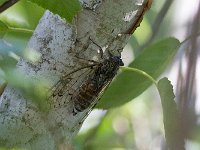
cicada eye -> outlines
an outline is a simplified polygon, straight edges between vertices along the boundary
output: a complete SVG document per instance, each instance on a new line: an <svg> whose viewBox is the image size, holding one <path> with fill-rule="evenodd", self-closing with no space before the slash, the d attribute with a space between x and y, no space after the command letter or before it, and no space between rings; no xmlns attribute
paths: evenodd
<svg viewBox="0 0 200 150"><path fill-rule="evenodd" d="M124 64L122 60L120 58L120 63L119 64L120 66L124 66Z"/></svg>
<svg viewBox="0 0 200 150"><path fill-rule="evenodd" d="M123 64L123 63L120 56L113 56L112 59L117 63L119 63L119 65Z"/></svg>

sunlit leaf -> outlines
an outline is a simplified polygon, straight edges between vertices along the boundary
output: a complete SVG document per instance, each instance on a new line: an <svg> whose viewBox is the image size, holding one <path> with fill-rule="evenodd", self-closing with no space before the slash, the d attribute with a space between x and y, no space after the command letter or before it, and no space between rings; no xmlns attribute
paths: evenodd
<svg viewBox="0 0 200 150"><path fill-rule="evenodd" d="M165 135L168 147L171 150L176 150L174 149L180 150L184 149L184 142L181 137L181 135L180 120L176 104L174 100L175 96L173 92L173 87L170 82L167 78L162 78L158 83L158 88L161 100L163 112L163 118L165 131Z"/></svg>
<svg viewBox="0 0 200 150"><path fill-rule="evenodd" d="M0 38L2 38L4 36L5 32L8 28L8 27L4 22L0 20Z"/></svg>
<svg viewBox="0 0 200 150"><path fill-rule="evenodd" d="M141 75L140 74L128 71L124 71L116 77L116 79L107 90L104 94L102 98L97 106L99 108L103 108L105 109L120 106L130 101L138 96L146 90L152 83L150 80ZM157 78L166 68L172 61L180 45L180 43L177 39L173 38L168 38L163 40L162 40L146 48L142 53L138 55L135 59L129 66L130 67L136 68L144 71L150 75L154 78Z"/></svg>
<svg viewBox="0 0 200 150"><path fill-rule="evenodd" d="M68 22L71 22L73 18L80 9L81 9L80 4L78 0L28 0L30 1L37 4L42 7L49 10L54 13L60 15L60 16L65 18Z"/></svg>
<svg viewBox="0 0 200 150"><path fill-rule="evenodd" d="M29 2L30 1L25 0L21 0L14 5L8 9L6 11L0 15L0 20L1 20L5 23L10 27L17 28L33 30L37 25L44 12L44 10L43 8L38 6L37 4Z"/></svg>
<svg viewBox="0 0 200 150"><path fill-rule="evenodd" d="M8 27L5 23L0 20L0 32L4 31L4 30L8 29Z"/></svg>

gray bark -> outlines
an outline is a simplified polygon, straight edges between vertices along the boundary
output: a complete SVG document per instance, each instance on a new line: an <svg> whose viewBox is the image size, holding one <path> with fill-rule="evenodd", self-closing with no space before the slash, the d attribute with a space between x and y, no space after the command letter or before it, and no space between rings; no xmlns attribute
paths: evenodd
<svg viewBox="0 0 200 150"><path fill-rule="evenodd" d="M132 27L139 23L138 18L145 11L148 0L82 0L81 2L84 8L78 14L74 19L73 23L69 24L58 16L47 11L41 19L32 37L29 42L28 46L30 50L39 52L41 55L41 59L35 65L22 59L18 62L17 66L18 70L24 73L27 77L31 77L34 82L42 82L46 81L49 84L44 87L51 93L51 89L63 76L72 71L89 63L87 60L103 61L98 52L99 47L90 40L95 41L101 48L105 50L104 54L104 58L107 58L107 49L114 55L119 55L131 35ZM63 96L54 95L48 99L47 103L50 107L49 112L42 112L32 101L25 99L19 91L12 86L8 86L1 97L0 106L0 143L9 147L21 147L29 149L48 150L58 149L59 145L65 143L70 144L73 136L77 134L81 126L84 116L92 110L90 108L74 116L72 113L73 105L73 101L69 93L75 91L85 79L85 76L81 76L78 78L71 79L77 81L75 85L66 87ZM73 75L82 74L81 70Z"/></svg>

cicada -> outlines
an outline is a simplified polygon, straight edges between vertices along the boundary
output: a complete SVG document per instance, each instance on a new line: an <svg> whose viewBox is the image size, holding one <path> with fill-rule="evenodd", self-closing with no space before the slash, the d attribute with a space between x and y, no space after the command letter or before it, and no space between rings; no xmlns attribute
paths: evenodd
<svg viewBox="0 0 200 150"><path fill-rule="evenodd" d="M100 93L102 93L102 90L106 88L110 83L116 74L119 69L119 67L124 65L122 59L118 56L114 56L109 53L109 58L104 60L104 61L97 64L94 69L94 73L87 78L77 90L78 91L74 93L72 97L72 101L74 101L74 105L73 112L74 116L77 112L81 112L90 107L94 107L98 101Z"/></svg>
<svg viewBox="0 0 200 150"><path fill-rule="evenodd" d="M73 104L72 114L75 115L79 112L82 112L87 109L91 109L96 105L102 94L109 85L119 69L119 67L124 65L124 64L120 56L116 56L112 55L108 50L108 55L110 56L106 59L102 59L100 62L90 61L94 63L77 69L68 74L64 75L54 87L53 95L58 95L62 96L63 94L63 90L67 88L76 84L74 80L69 77L82 70L85 73L80 73L80 76L84 74L85 74L85 76L84 80L81 80L81 84L75 90L71 96L71 100ZM79 77L77 77L77 83L79 79Z"/></svg>

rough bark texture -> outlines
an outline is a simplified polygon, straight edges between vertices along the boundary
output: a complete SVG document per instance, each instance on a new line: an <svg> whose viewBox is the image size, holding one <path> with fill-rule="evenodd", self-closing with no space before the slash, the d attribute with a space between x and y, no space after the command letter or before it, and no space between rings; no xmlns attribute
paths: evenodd
<svg viewBox="0 0 200 150"><path fill-rule="evenodd" d="M148 7L151 1L147 0L82 0L81 2L84 8L74 19L73 24L68 24L57 15L55 15L48 11L44 15L40 21L28 45L31 50L39 52L41 55L41 59L38 63L34 65L24 60L19 61L17 65L18 69L34 80L32 81L48 81L49 85L48 88L51 96L51 88L66 74L76 69L85 65L90 60L102 61L98 52L99 47L91 41L95 41L101 48L105 50L104 54L104 58L107 58L107 49L114 55L119 55L125 45L131 34L139 24L144 13ZM75 91L85 79L85 76L80 76L75 85L66 87L65 91L62 96L56 95L49 97L47 103L50 107L49 112L41 112L34 103L24 98L19 91L12 87L8 86L1 97L0 106L0 144L5 145L9 147L16 146L32 149L45 150L52 150L57 149L60 144L66 143L70 143L73 136L77 134L82 123L83 117L89 112L91 108L74 116L72 113L73 105L73 100L69 94L71 92ZM71 80L77 80L77 78L75 78ZM80 74L81 70L77 72Z"/></svg>

